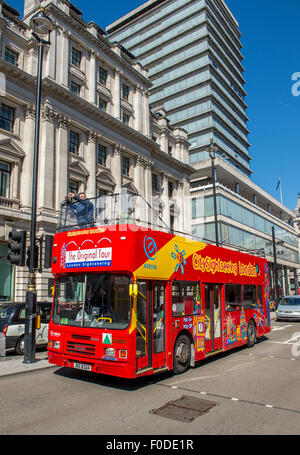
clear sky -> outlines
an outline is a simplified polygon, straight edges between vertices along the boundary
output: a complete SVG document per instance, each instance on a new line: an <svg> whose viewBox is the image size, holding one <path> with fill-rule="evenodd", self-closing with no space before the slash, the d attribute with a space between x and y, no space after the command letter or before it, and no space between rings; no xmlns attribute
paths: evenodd
<svg viewBox="0 0 300 455"><path fill-rule="evenodd" d="M296 208L297 196L300 191L300 96L293 96L292 87L298 81L292 81L292 74L299 73L300 82L300 0L225 0L238 22L242 35L243 53L247 96L246 100L248 107L247 114L249 118L248 127L250 131L249 140L251 146L249 151L252 158L251 167L253 172L252 180L271 195L280 201L280 191L275 189L279 177L282 181L283 204L292 209ZM104 29L108 25L145 2L141 0L114 0L111 4L101 1L72 0L74 4L83 11L83 18L88 22L93 20ZM5 0L23 15L23 0ZM300 95L300 84L294 86L294 92Z"/></svg>

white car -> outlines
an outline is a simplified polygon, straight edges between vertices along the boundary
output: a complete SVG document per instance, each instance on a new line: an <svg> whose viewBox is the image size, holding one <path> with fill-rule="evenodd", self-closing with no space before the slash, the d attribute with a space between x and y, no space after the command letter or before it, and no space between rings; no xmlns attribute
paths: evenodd
<svg viewBox="0 0 300 455"><path fill-rule="evenodd" d="M17 354L22 355L24 354L25 315L25 303L18 303L8 302L6 303L0 303L0 333L4 334L5 338L5 349L14 348ZM51 317L52 303L46 302L37 302L37 314L41 316L41 328L36 330L36 345L39 346L45 345L46 348L48 341L48 327Z"/></svg>
<svg viewBox="0 0 300 455"><path fill-rule="evenodd" d="M282 297L280 301L279 302L276 312L276 319L277 321L284 320L300 320L300 295L296 295L294 296L288 296Z"/></svg>

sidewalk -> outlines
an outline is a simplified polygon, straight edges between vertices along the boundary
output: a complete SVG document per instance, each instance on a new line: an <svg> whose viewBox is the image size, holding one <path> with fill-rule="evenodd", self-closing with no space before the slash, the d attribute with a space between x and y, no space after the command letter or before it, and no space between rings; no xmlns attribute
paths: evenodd
<svg viewBox="0 0 300 455"><path fill-rule="evenodd" d="M55 365L49 363L47 357L47 352L43 352L43 357L40 352L39 359L37 354L36 357L36 362L29 364L24 364L24 356L12 357L0 357L0 377L5 376L11 375L19 373L24 373L32 371L37 370L48 368L55 367Z"/></svg>
<svg viewBox="0 0 300 455"><path fill-rule="evenodd" d="M21 373L24 373L32 371L37 370L48 368L55 367L55 365L49 363L47 357L47 351L36 353L36 362L31 364L25 364L23 356L15 357L0 357L0 377ZM275 312L271 312L271 321L275 321Z"/></svg>

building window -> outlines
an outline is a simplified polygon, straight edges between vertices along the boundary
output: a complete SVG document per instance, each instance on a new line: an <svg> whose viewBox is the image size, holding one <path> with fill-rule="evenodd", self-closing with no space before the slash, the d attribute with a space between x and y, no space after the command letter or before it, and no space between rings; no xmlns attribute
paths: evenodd
<svg viewBox="0 0 300 455"><path fill-rule="evenodd" d="M129 88L126 84L122 84L122 98L126 100L128 100L129 96Z"/></svg>
<svg viewBox="0 0 300 455"><path fill-rule="evenodd" d="M69 136L69 152L75 154L79 155L79 134L74 132L70 131Z"/></svg>
<svg viewBox="0 0 300 455"><path fill-rule="evenodd" d="M68 186L68 192L75 193L73 194L78 194L79 184L77 181L69 179Z"/></svg>
<svg viewBox="0 0 300 455"><path fill-rule="evenodd" d="M1 104L0 111L0 128L4 129L11 132L13 131L14 119L14 109L10 107L3 104Z"/></svg>
<svg viewBox="0 0 300 455"><path fill-rule="evenodd" d="M72 56L71 61L73 65L79 68L80 68L81 60L81 52L74 48L72 48Z"/></svg>
<svg viewBox="0 0 300 455"><path fill-rule="evenodd" d="M107 71L101 67L99 67L99 73L98 78L100 83L104 85L106 85L107 81Z"/></svg>
<svg viewBox="0 0 300 455"><path fill-rule="evenodd" d="M97 190L97 197L101 197L107 195L108 195L108 191L104 190L103 189L98 187Z"/></svg>
<svg viewBox="0 0 300 455"><path fill-rule="evenodd" d="M122 174L128 176L129 176L130 161L128 157L124 156L122 158Z"/></svg>
<svg viewBox="0 0 300 455"><path fill-rule="evenodd" d="M154 191L158 191L158 176L156 174L152 174L152 190Z"/></svg>
<svg viewBox="0 0 300 455"><path fill-rule="evenodd" d="M106 166L107 152L107 151L106 147L100 144L98 144L98 148L97 152L98 152L97 160L98 164L103 165L101 166Z"/></svg>
<svg viewBox="0 0 300 455"><path fill-rule="evenodd" d="M105 111L106 111L107 107L107 102L100 98L99 97L99 101L98 105L100 110Z"/></svg>
<svg viewBox="0 0 300 455"><path fill-rule="evenodd" d="M7 162L0 161L0 196L5 198L9 198L10 182L10 164L6 163Z"/></svg>
<svg viewBox="0 0 300 455"><path fill-rule="evenodd" d="M168 181L168 196L169 198L173 198L174 186L172 181Z"/></svg>
<svg viewBox="0 0 300 455"><path fill-rule="evenodd" d="M14 52L8 48L5 48L5 57L4 57L6 61L16 66L17 66L18 62L18 54Z"/></svg>
<svg viewBox="0 0 300 455"><path fill-rule="evenodd" d="M123 123L128 124L129 124L130 118L130 116L124 113L122 115L122 119Z"/></svg>
<svg viewBox="0 0 300 455"><path fill-rule="evenodd" d="M70 90L73 94L79 96L80 94L80 85L76 84L75 82L71 81Z"/></svg>

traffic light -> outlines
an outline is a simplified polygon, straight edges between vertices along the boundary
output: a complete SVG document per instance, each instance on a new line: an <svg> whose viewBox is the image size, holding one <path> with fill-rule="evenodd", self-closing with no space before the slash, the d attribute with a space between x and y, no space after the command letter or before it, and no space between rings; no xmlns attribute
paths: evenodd
<svg viewBox="0 0 300 455"><path fill-rule="evenodd" d="M35 243L34 248L34 259L33 261L35 270L37 267L38 269L39 261L39 256L38 258L39 249L37 245ZM29 269L30 256L31 252L31 248L29 246L27 249L27 254L26 265Z"/></svg>
<svg viewBox="0 0 300 455"><path fill-rule="evenodd" d="M47 268L51 268L52 262L52 252L54 236L52 235L46 235L45 238L45 248L44 267Z"/></svg>
<svg viewBox="0 0 300 455"><path fill-rule="evenodd" d="M25 261L26 239L26 231L18 231L14 230L9 233L8 238L9 236L8 254L7 259L12 265L23 266L25 265Z"/></svg>

